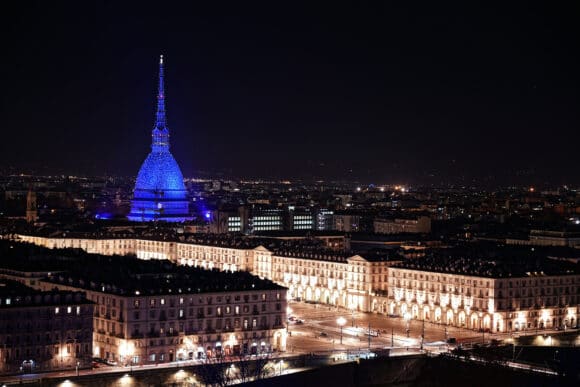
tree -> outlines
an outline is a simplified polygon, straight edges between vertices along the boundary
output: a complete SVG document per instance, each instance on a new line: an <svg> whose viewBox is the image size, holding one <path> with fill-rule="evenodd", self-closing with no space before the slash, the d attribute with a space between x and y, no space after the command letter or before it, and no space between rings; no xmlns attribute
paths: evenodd
<svg viewBox="0 0 580 387"><path fill-rule="evenodd" d="M197 371L200 378L203 383L207 386L211 386L224 387L232 384L234 377L229 367L231 363L220 362L213 360L206 359L202 364L197 367Z"/></svg>

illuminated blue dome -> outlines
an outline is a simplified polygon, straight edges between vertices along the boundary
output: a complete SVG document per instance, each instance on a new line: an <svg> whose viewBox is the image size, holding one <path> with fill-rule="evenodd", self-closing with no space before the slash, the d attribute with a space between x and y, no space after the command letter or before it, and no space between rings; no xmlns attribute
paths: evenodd
<svg viewBox="0 0 580 387"><path fill-rule="evenodd" d="M161 56L160 65L158 101L156 123L152 133L152 142L151 151L143 163L137 177L131 207L131 211L127 218L133 221L163 221L180 222L191 219L189 213L187 194L183 181L183 176L177 163L169 150L169 134L165 120L163 56Z"/></svg>

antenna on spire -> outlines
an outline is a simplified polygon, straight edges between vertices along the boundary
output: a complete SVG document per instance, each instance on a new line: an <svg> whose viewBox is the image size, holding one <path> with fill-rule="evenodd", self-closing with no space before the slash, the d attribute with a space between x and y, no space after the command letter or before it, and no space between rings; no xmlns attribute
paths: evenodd
<svg viewBox="0 0 580 387"><path fill-rule="evenodd" d="M159 70L158 88L157 101L157 107L155 128L158 130L167 130L166 126L165 107L164 77L164 72L163 55L160 55Z"/></svg>

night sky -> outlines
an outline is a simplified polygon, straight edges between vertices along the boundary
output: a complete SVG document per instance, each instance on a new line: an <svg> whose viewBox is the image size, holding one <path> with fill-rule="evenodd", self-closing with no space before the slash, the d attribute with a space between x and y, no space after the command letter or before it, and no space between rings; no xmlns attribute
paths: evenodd
<svg viewBox="0 0 580 387"><path fill-rule="evenodd" d="M294 177L322 179L339 178L372 182L426 182L455 181L464 177L505 182L580 182L579 67L578 55L580 31L576 10L562 5L540 6L522 2L512 8L444 7L438 2L399 2L410 7L401 8L376 2L315 2L201 2L185 7L172 2L42 2L20 2L12 8L2 5L1 116L0 168L50 173L134 176L148 151L154 118L158 55L165 54L168 123L172 138L172 151L186 176L197 176L201 171L232 176Z"/></svg>

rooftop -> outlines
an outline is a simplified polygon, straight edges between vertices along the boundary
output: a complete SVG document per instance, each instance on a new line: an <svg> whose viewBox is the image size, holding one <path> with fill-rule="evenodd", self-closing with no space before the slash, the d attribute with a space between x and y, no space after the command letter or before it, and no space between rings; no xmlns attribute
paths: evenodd
<svg viewBox="0 0 580 387"><path fill-rule="evenodd" d="M48 291L40 291L27 286L19 282L5 279L0 279L0 308L7 308L33 306L66 305L76 303L92 303L86 299L84 292L60 291L56 290Z"/></svg>
<svg viewBox="0 0 580 387"><path fill-rule="evenodd" d="M534 249L500 245L480 244L462 245L451 249L439 250L430 250L424 257L407 260L393 266L394 267L425 271L478 276L494 278L565 275L580 274L580 265L569 262L559 261L549 258L546 251Z"/></svg>
<svg viewBox="0 0 580 387"><path fill-rule="evenodd" d="M12 242L0 241L0 248L3 258L0 268L24 271L38 271L38 264L42 265L47 271L54 270L47 277L48 281L87 289L113 293L121 295L196 293L280 289L284 288L268 280L260 279L246 272L225 272L178 265L166 260L143 260L130 256L105 256L86 253L80 250L66 249L49 249Z"/></svg>

